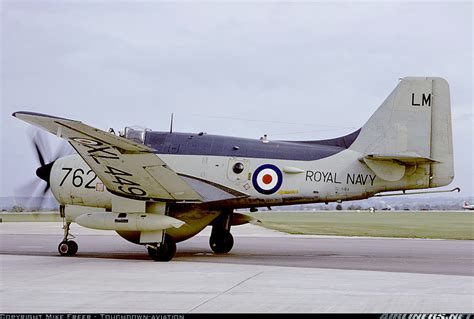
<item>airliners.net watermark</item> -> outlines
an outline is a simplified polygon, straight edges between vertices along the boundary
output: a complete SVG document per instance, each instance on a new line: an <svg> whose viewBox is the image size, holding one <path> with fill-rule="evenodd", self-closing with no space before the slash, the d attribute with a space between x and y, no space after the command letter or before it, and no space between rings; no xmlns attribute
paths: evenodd
<svg viewBox="0 0 474 319"><path fill-rule="evenodd" d="M186 315L180 314L93 314L95 315L89 314L0 314L0 319L184 319Z"/></svg>

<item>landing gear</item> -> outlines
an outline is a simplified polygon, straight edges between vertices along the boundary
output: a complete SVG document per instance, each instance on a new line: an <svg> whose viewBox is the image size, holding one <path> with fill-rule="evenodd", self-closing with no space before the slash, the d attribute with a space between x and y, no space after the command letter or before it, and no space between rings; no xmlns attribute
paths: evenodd
<svg viewBox="0 0 474 319"><path fill-rule="evenodd" d="M176 243L174 239L169 235L165 234L164 238L161 244L153 245L147 245L148 253L151 258L155 261L170 261L175 256L176 252Z"/></svg>
<svg viewBox="0 0 474 319"><path fill-rule="evenodd" d="M233 247L234 241L232 234L228 231L227 230L223 230L217 234L214 233L214 228L213 231L209 241L211 249L216 253L220 254L224 254L230 252L230 251Z"/></svg>
<svg viewBox="0 0 474 319"><path fill-rule="evenodd" d="M71 240L67 240L69 241L63 241L59 244L58 249L59 254L63 256L71 256L76 254L78 250L78 246L76 242Z"/></svg>
<svg viewBox="0 0 474 319"><path fill-rule="evenodd" d="M224 212L218 217L214 220L211 234L209 242L211 248L215 253L222 254L228 253L233 248L234 240L232 235L230 232L232 211L228 212Z"/></svg>
<svg viewBox="0 0 474 319"><path fill-rule="evenodd" d="M72 256L76 254L78 250L78 246L76 242L68 239L71 235L69 234L70 228L70 222L66 222L63 227L64 231L64 236L63 240L58 246L58 251L60 255L65 256Z"/></svg>

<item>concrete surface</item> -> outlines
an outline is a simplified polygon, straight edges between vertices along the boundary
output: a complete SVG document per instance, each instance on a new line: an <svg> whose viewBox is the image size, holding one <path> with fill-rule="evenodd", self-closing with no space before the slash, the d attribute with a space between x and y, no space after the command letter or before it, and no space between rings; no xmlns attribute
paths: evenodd
<svg viewBox="0 0 474 319"><path fill-rule="evenodd" d="M179 244L176 258L170 263L158 263L150 261L143 247L128 243L112 233L73 227L79 246L77 257L59 257L56 251L62 232L58 223L14 223L0 225L0 312L176 312L180 313L199 312L405 312L474 313L473 242L466 241L353 238L311 237L283 234L251 225L235 227L233 231L236 244L230 255L213 255L207 243L209 229L188 241Z"/></svg>

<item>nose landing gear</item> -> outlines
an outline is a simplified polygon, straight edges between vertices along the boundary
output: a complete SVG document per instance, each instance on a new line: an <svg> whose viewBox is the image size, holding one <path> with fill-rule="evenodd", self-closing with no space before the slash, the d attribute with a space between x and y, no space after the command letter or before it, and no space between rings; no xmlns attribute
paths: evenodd
<svg viewBox="0 0 474 319"><path fill-rule="evenodd" d="M75 237L73 236L69 234L70 228L70 222L66 222L63 227L64 231L64 236L63 240L58 246L58 251L61 256L72 256L76 254L78 250L78 246L76 242L72 240L69 240L69 237L72 236L73 239Z"/></svg>

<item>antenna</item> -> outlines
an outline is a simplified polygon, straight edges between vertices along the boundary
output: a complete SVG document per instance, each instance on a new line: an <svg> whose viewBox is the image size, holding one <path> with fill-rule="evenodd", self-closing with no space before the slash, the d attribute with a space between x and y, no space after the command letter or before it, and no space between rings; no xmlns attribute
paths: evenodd
<svg viewBox="0 0 474 319"><path fill-rule="evenodd" d="M171 113L171 117L170 128L170 135L173 131L173 113Z"/></svg>

